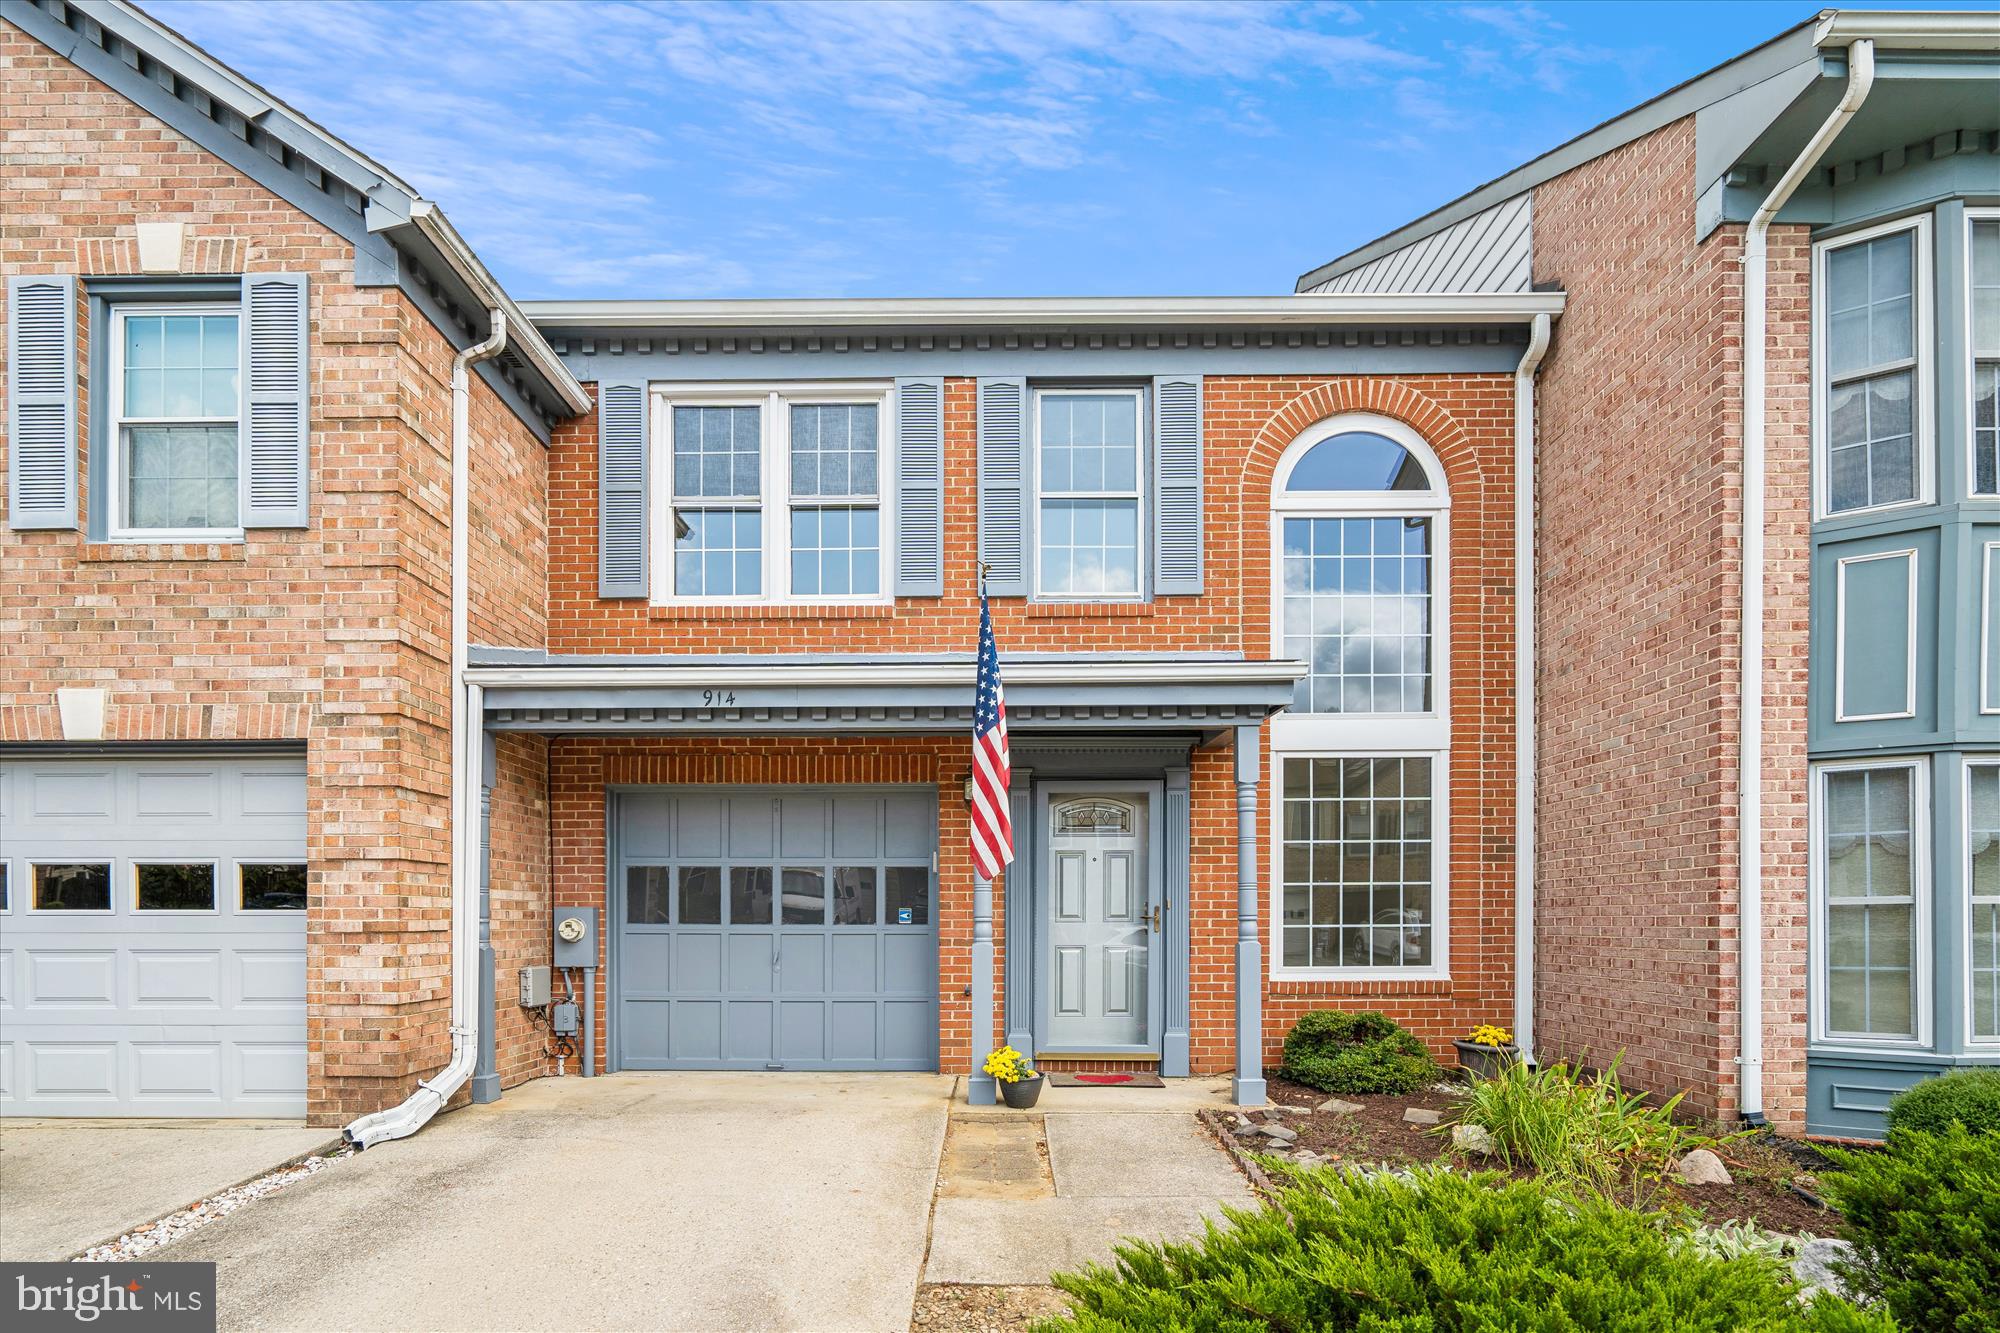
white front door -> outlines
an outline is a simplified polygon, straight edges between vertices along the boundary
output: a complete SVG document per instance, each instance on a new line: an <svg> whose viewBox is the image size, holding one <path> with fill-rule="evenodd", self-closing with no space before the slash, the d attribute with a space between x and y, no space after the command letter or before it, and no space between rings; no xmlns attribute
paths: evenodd
<svg viewBox="0 0 2000 1333"><path fill-rule="evenodd" d="M1149 1048L1152 1040L1155 984L1152 947L1157 934L1147 861L1146 798L1141 792L1110 794L1053 794L1049 805L1048 920L1046 965L1048 1018L1045 1043L1050 1050L1089 1051Z"/></svg>

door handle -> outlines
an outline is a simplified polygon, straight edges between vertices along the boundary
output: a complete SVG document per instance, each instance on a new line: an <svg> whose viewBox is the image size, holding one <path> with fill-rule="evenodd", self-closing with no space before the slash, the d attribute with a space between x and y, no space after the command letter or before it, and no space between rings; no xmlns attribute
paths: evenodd
<svg viewBox="0 0 2000 1333"><path fill-rule="evenodd" d="M1155 933L1159 932L1161 924L1161 908L1157 903L1152 910L1152 929Z"/></svg>

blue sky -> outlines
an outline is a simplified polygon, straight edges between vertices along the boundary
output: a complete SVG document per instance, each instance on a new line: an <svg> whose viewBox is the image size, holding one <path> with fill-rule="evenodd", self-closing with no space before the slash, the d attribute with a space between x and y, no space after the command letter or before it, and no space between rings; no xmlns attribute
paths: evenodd
<svg viewBox="0 0 2000 1333"><path fill-rule="evenodd" d="M1289 291L1293 277L1812 15L1814 3L1233 3L833 3L695 4L398 0L152 0L153 13L398 173L440 204L516 298L789 296L1227 294Z"/></svg>

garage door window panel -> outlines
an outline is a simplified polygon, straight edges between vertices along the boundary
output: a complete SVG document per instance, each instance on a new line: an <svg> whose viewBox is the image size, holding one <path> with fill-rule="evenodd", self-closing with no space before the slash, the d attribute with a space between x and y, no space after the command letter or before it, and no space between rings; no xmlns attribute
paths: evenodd
<svg viewBox="0 0 2000 1333"><path fill-rule="evenodd" d="M668 869L663 866L634 866L627 873L627 919L630 924L645 926L670 924L670 902Z"/></svg>
<svg viewBox="0 0 2000 1333"><path fill-rule="evenodd" d="M720 925L722 919L721 870L720 866L683 866L679 876L677 925Z"/></svg>
<svg viewBox="0 0 2000 1333"><path fill-rule="evenodd" d="M930 923L931 875L928 867L890 866L887 872L886 897L886 920L893 925L926 926Z"/></svg>
<svg viewBox="0 0 2000 1333"><path fill-rule="evenodd" d="M214 912L216 905L216 867L214 863L185 863L139 862L133 866L134 907L141 912Z"/></svg>
<svg viewBox="0 0 2000 1333"><path fill-rule="evenodd" d="M786 867L782 872L781 922L785 925L824 925L826 921L826 876L819 868Z"/></svg>
<svg viewBox="0 0 2000 1333"><path fill-rule="evenodd" d="M32 868L32 908L42 912L92 912L109 913L112 909L112 869L110 863L36 863Z"/></svg>
<svg viewBox="0 0 2000 1333"><path fill-rule="evenodd" d="M730 870L730 894L729 917L731 925L771 925L773 915L772 870L768 867L735 867Z"/></svg>
<svg viewBox="0 0 2000 1333"><path fill-rule="evenodd" d="M872 926L878 922L878 893L876 870L872 867L842 866L833 871L833 921L836 926Z"/></svg>
<svg viewBox="0 0 2000 1333"><path fill-rule="evenodd" d="M304 911L308 904L307 867L302 863L247 863L239 866L239 903L242 910L249 912L288 911Z"/></svg>

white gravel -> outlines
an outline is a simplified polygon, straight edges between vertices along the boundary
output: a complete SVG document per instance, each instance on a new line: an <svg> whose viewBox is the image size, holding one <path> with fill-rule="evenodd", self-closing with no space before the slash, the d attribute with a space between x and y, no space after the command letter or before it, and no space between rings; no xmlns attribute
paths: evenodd
<svg viewBox="0 0 2000 1333"><path fill-rule="evenodd" d="M201 1200L159 1220L140 1226L110 1242L94 1247L75 1257L72 1262L128 1262L184 1237L198 1229L355 1154L349 1147L331 1154L308 1156L299 1162Z"/></svg>

